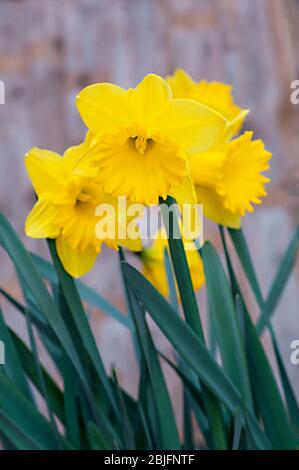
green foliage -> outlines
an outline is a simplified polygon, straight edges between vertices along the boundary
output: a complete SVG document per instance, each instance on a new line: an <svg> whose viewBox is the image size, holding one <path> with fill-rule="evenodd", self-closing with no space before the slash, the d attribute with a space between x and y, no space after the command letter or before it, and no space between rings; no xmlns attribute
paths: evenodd
<svg viewBox="0 0 299 470"><path fill-rule="evenodd" d="M165 267L169 284L170 302L166 299L128 262L120 249L120 263L128 312L126 316L83 282L73 280L64 270L59 260L53 241L48 242L53 264L27 251L8 221L0 215L0 243L13 262L23 295L22 302L0 287L0 294L26 321L29 343L25 343L7 323L0 309L0 338L6 345L6 364L0 367L0 435L3 448L22 449L189 449L201 447L213 449L295 449L299 447L299 409L294 391L288 377L271 320L292 268L299 245L299 228L295 234L276 274L268 297L264 300L245 238L241 230L220 230L227 264L225 269L214 247L208 241L199 251L205 269L210 342L206 341L199 307L194 292L183 246L180 240L174 240L169 232L169 252L165 251ZM106 370L84 307L95 306L130 330L140 372L138 396L133 398L124 390L117 374L117 364L112 372ZM241 265L259 305L261 314L257 326L253 323L237 279L226 242L229 233ZM163 363L171 367L183 389L183 423L178 423L165 377ZM173 347L173 357L167 357L158 350L149 327L150 317ZM269 331L274 349L279 375L277 380L261 342L261 334L265 328ZM55 363L57 372L55 380L40 360L38 342L42 343L50 361ZM200 433L204 440L198 441Z"/></svg>

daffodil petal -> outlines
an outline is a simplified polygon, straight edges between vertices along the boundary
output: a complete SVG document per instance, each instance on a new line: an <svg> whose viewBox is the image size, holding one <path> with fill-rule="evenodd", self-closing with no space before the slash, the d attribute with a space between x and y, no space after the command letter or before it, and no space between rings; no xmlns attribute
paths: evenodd
<svg viewBox="0 0 299 470"><path fill-rule="evenodd" d="M181 184L176 187L171 189L169 195L173 197L176 201L178 205L191 204L196 204L197 202L197 198L195 189L193 181L190 175L191 174L187 174L183 180Z"/></svg>
<svg viewBox="0 0 299 470"><path fill-rule="evenodd" d="M232 86L219 82L210 82L203 80L196 82L182 69L178 69L172 76L167 77L167 81L171 87L175 98L182 98L193 99L217 111L227 119L227 127L225 136L227 141L239 132L246 116L248 114L248 110L243 109L235 104L232 93Z"/></svg>
<svg viewBox="0 0 299 470"><path fill-rule="evenodd" d="M88 128L97 133L108 130L113 131L117 130L122 127L126 127L130 121L130 117L126 99L127 91L113 84L105 83L97 83L84 88L77 96L76 102L78 110L84 122Z"/></svg>
<svg viewBox="0 0 299 470"><path fill-rule="evenodd" d="M234 137L235 136L239 133L242 127L246 117L249 113L249 109L242 109L236 116L231 118L231 120L228 120L227 125L226 131L225 132L227 141Z"/></svg>
<svg viewBox="0 0 299 470"><path fill-rule="evenodd" d="M56 246L59 257L66 271L72 276L76 278L80 277L87 273L93 266L96 260L97 253L93 247L89 246L83 251L76 250L71 247L67 240L66 240L61 236L56 239Z"/></svg>
<svg viewBox="0 0 299 470"><path fill-rule="evenodd" d="M167 111L161 117L157 124L159 132L175 142L179 143L188 154L193 154L197 152L206 151L210 149L220 137L225 127L225 119L220 114L204 105L192 100L179 99L175 99L169 102Z"/></svg>
<svg viewBox="0 0 299 470"><path fill-rule="evenodd" d="M144 124L145 122L147 126L152 125L159 115L164 112L167 104L172 97L172 92L168 83L161 77L154 74L150 74L145 77L138 85L135 89L130 89L128 92L128 101L136 122Z"/></svg>
<svg viewBox="0 0 299 470"><path fill-rule="evenodd" d="M172 89L174 98L193 98L190 95L190 91L195 83L189 74L182 69L175 69L175 73L171 76L167 76L166 79L170 85Z"/></svg>
<svg viewBox="0 0 299 470"><path fill-rule="evenodd" d="M25 165L35 191L38 196L44 198L50 197L60 193L67 179L67 174L64 167L64 163L62 158L59 154L43 149L33 148L25 155Z"/></svg>
<svg viewBox="0 0 299 470"><path fill-rule="evenodd" d="M227 84L215 81L213 82L208 82L203 80L194 85L190 94L195 99L221 113L226 119L228 123L228 128L230 132L230 138L238 133L249 110L244 110L235 104L232 93L232 86Z"/></svg>
<svg viewBox="0 0 299 470"><path fill-rule="evenodd" d="M51 204L47 202L42 200L38 200L29 214L26 220L25 225L25 231L27 236L34 238L55 238L59 235L60 231L60 227L56 222L57 211L55 207Z"/></svg>
<svg viewBox="0 0 299 470"><path fill-rule="evenodd" d="M119 241L119 245L129 250L134 252L138 252L142 251L142 241L140 237L136 238L138 239L132 239L128 238Z"/></svg>
<svg viewBox="0 0 299 470"><path fill-rule="evenodd" d="M224 208L221 198L217 194L214 189L196 186L196 190L199 203L203 205L203 212L206 217L211 220L218 224L237 229L241 227L241 218L239 214L235 214Z"/></svg>

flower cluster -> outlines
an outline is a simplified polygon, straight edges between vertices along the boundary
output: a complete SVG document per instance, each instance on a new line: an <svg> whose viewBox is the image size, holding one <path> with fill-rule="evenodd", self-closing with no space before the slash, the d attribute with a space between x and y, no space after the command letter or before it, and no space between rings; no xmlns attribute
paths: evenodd
<svg viewBox="0 0 299 470"><path fill-rule="evenodd" d="M103 243L116 250L119 244L137 251L141 249L141 239L97 237L95 228L97 223L96 206L108 202L117 211L117 197L124 196L129 202L147 205L158 204L160 198L174 197L180 205L198 202L203 204L204 215L220 224L235 228L239 226L246 211L253 211L252 204L258 204L265 193L265 185L269 180L260 173L267 169L271 154L265 150L262 141L253 139L252 131L233 139L239 132L247 112L234 104L230 87L221 83L194 82L183 70L177 70L174 75L165 79L153 74L146 76L135 89L126 90L110 83L99 83L91 85L81 91L77 97L78 110L88 130L83 144L67 149L63 156L47 150L33 148L26 154L26 167L38 199L26 221L26 234L36 238L55 238L58 254L66 270L76 278L91 269ZM132 218L116 216L115 224L129 224Z"/></svg>

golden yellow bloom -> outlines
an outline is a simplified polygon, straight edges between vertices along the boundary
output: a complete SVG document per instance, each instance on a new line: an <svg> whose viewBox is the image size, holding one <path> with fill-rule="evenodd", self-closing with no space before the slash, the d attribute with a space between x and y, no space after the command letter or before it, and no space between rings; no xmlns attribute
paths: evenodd
<svg viewBox="0 0 299 470"><path fill-rule="evenodd" d="M141 258L142 260L143 274L165 297L169 297L169 290L167 276L165 268L165 251L168 247L167 235L164 229L158 231L154 240L151 246L143 250ZM194 289L197 290L201 288L205 281L203 266L200 256L197 250L186 250L186 255ZM186 240L183 239L184 246L186 247Z"/></svg>
<svg viewBox="0 0 299 470"><path fill-rule="evenodd" d="M214 109L222 114L227 119L227 135L231 137L239 132L245 118L249 111L241 108L235 104L232 94L232 86L219 82L208 82L204 79L196 83L183 69L177 69L173 75L166 78L171 87L175 98L180 98L193 99Z"/></svg>
<svg viewBox="0 0 299 470"><path fill-rule="evenodd" d="M234 228L240 228L241 220L246 211L253 212L252 204L261 204L261 198L266 195L265 186L270 180L261 173L269 168L269 161L272 154L265 149L262 140L252 140L253 132L245 132L243 135L219 147L217 151L194 155L190 157L190 169L195 185L199 203L203 203L203 212L209 218L219 224Z"/></svg>
<svg viewBox="0 0 299 470"><path fill-rule="evenodd" d="M193 100L173 99L171 88L165 80L156 75L147 75L135 89L125 90L115 85L106 83L93 84L80 92L77 98L77 106L83 120L94 136L90 151L78 162L76 173L88 177L97 176L102 184L105 192L115 196L124 195L133 201L146 204L157 204L160 196L165 198L169 195L175 196L179 203L186 202L193 193L190 184L187 155L209 150L222 135L225 125L225 119L221 114Z"/></svg>
<svg viewBox="0 0 299 470"><path fill-rule="evenodd" d="M230 139L239 132L248 111L237 106L234 102L232 95L232 87L219 82L208 82L203 80L196 83L188 74L181 69L177 69L173 76L168 76L167 80L171 87L175 98L194 99L220 112L227 120L226 129L214 146L205 152L199 152L189 156L189 163L190 173L196 188L198 202L203 204L203 211L206 216L217 223L234 228L239 228L243 217L246 211L253 212L252 204L259 204L262 197L266 195L265 184L270 180L261 174L261 173L269 168L270 153L265 150L262 140L252 141L253 132L246 132L235 140Z"/></svg>
<svg viewBox="0 0 299 470"><path fill-rule="evenodd" d="M90 140L87 136L86 141L81 145L69 148L62 157L58 154L50 151L37 148L33 148L27 153L25 161L27 170L37 196L38 200L26 220L25 229L27 235L34 238L52 238L56 239L57 252L67 272L75 277L79 277L91 269L101 248L103 241L96 237L95 228L98 219L95 214L96 208L100 203L108 203L114 205L117 213L117 200L106 194L97 179L79 176L72 173L78 161L90 146ZM126 245L133 249L141 250L140 240L135 241L125 240L104 240L110 247L117 248L118 243Z"/></svg>

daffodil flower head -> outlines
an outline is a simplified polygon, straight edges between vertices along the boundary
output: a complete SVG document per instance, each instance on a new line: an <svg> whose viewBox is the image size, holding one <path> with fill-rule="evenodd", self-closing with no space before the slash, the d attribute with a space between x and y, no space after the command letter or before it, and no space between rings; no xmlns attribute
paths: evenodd
<svg viewBox="0 0 299 470"><path fill-rule="evenodd" d="M168 250L168 243L166 231L164 228L158 230L151 245L143 250L141 257L143 274L165 297L169 297L169 289L165 265L165 250ZM205 281L203 266L200 256L194 245L194 250L186 249L186 255L189 268L194 289L199 290L203 285ZM182 237L182 240L185 248L187 245L187 240ZM188 240L188 245L189 247L190 240Z"/></svg>
<svg viewBox="0 0 299 470"><path fill-rule="evenodd" d="M240 228L242 217L247 213L253 211L253 204L258 205L266 194L265 185L271 180L262 173L269 169L269 161L272 154L265 149L262 140L253 140L253 132L246 132L239 137L231 141L217 151L193 155L190 159L190 168L199 201L203 206L203 211L205 215L216 223L233 228Z"/></svg>
<svg viewBox="0 0 299 470"><path fill-rule="evenodd" d="M78 161L89 147L90 142L87 138L83 144L68 149L63 156L53 152L33 147L27 154L25 160L26 168L38 199L35 205L26 220L25 229L27 235L34 238L51 238L56 239L57 252L67 272L76 277L82 276L91 269L101 248L102 244L105 240L110 247L117 248L119 241L99 239L96 235L95 227L97 222L96 209L99 204L108 202L117 205L104 191L102 186L95 178L83 177L73 173ZM139 250L141 245L136 241L131 244L130 248ZM129 241L125 240L122 244L126 245Z"/></svg>
<svg viewBox="0 0 299 470"><path fill-rule="evenodd" d="M204 80L196 82L183 69L177 69L172 76L166 78L171 87L175 98L193 99L220 112L226 119L226 126L218 141L208 151L195 153L189 156L189 166L191 177L196 189L198 203L202 203L204 215L217 223L233 228L240 228L241 220L246 211L253 212L253 204L261 204L261 198L266 195L265 186L270 180L261 173L269 169L269 162L271 155L265 148L261 140L252 141L253 133L247 132L235 139L231 140L240 130L248 111L235 104L232 93L232 87L220 82L208 82Z"/></svg>
<svg viewBox="0 0 299 470"><path fill-rule="evenodd" d="M189 177L188 155L207 150L213 146L223 132L226 122L221 114L198 102L187 99L174 99L170 85L162 78L153 74L145 77L136 88L127 90L109 83L100 83L91 85L81 91L77 97L77 105L80 115L92 134L92 144L90 152L79 160L75 173L88 177L97 175L103 186L105 192L115 196L124 195L134 202L150 205L158 203L159 197L165 198L170 195L183 197L193 192L187 186L193 183Z"/></svg>

